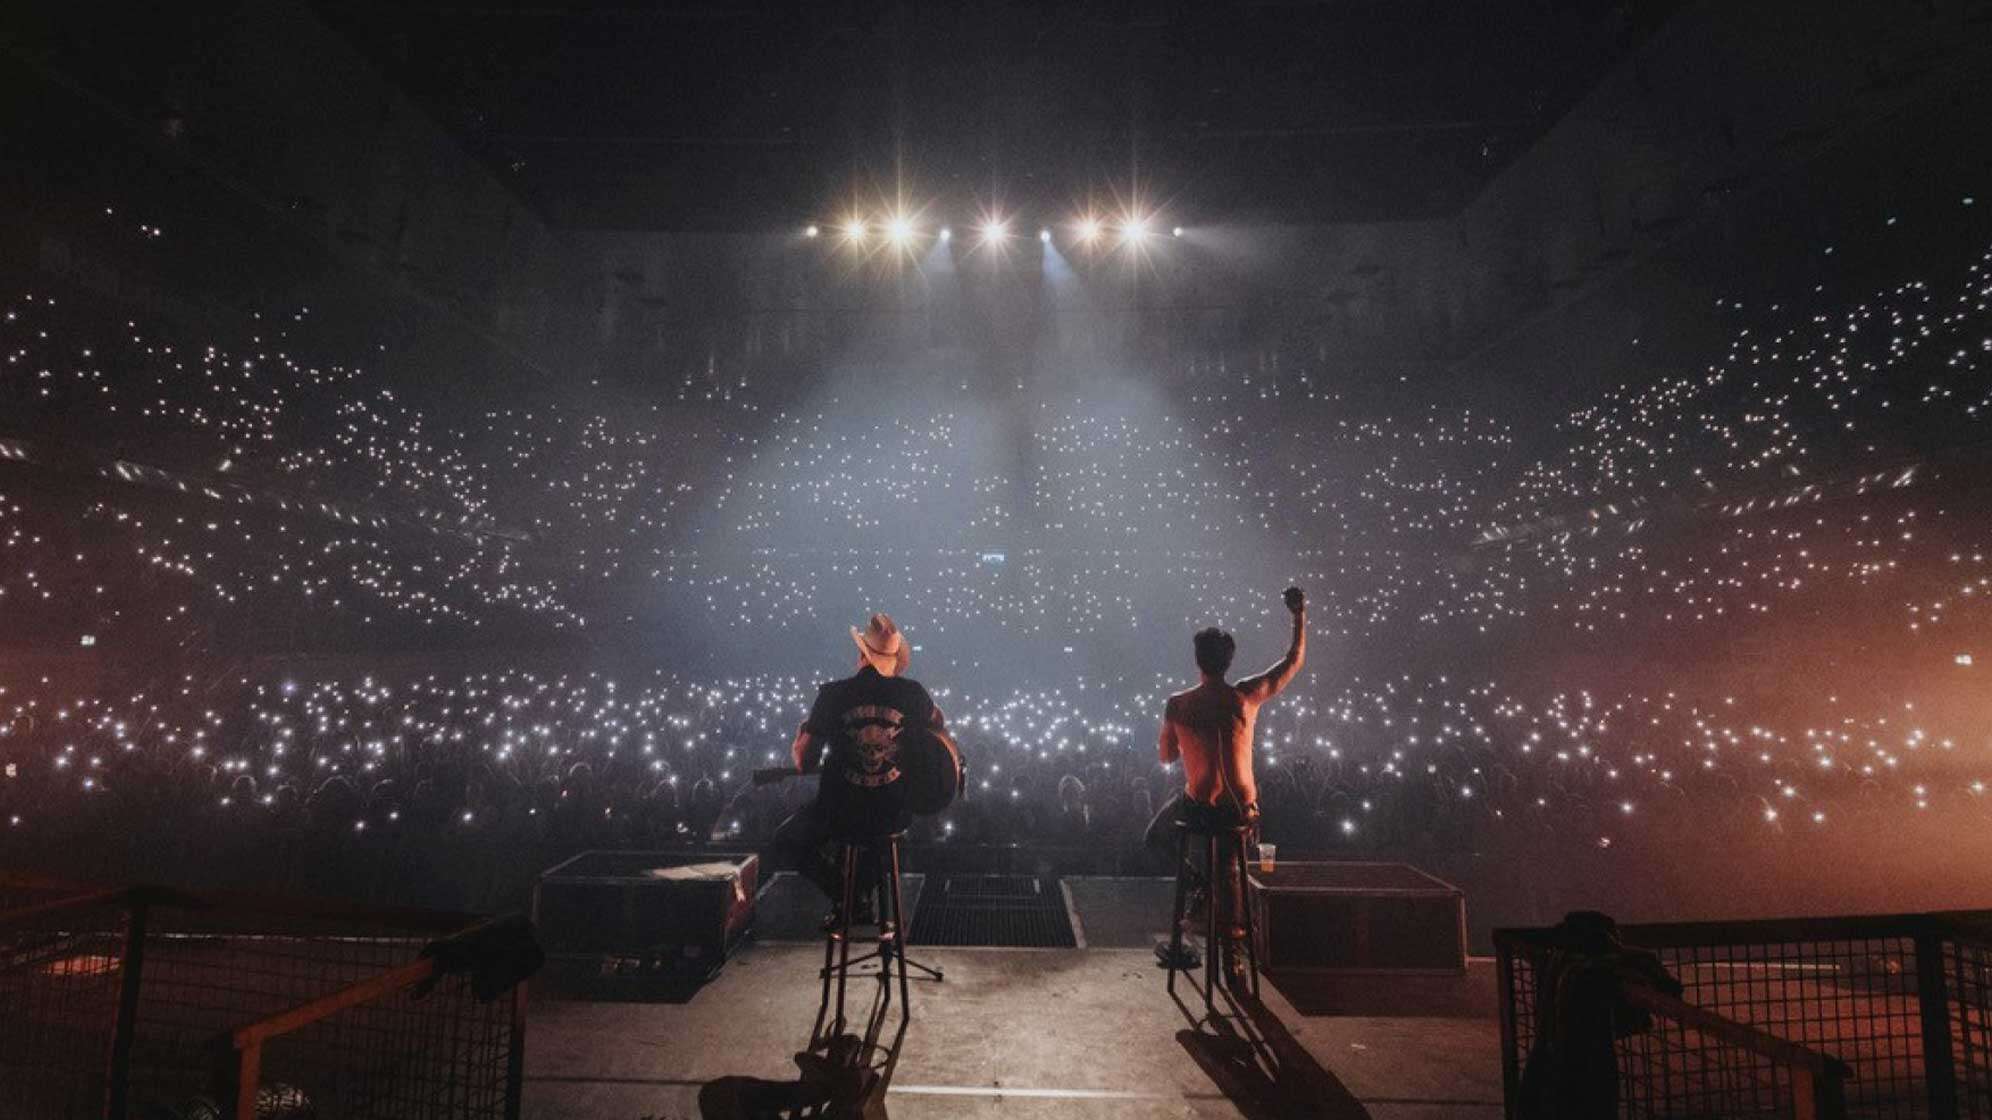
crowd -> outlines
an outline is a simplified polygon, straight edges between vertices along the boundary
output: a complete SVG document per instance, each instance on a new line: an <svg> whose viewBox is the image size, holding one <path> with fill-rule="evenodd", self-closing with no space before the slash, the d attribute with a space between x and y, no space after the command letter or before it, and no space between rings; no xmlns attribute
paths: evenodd
<svg viewBox="0 0 1992 1120"><path fill-rule="evenodd" d="M812 777L756 788L752 770L781 765L814 683L786 676L685 683L656 671L623 681L598 673L540 675L523 670L389 680L194 682L122 695L81 695L50 680L11 684L0 696L0 818L8 851L97 864L110 844L127 865L162 872L204 867L297 887L398 893L484 905L518 887L518 875L589 847L757 846L808 794ZM1267 839L1315 853L1440 852L1505 841L1611 848L1648 830L1756 833L1769 843L1835 830L1876 837L1921 812L1980 825L1992 814L1983 728L1968 718L1827 702L1823 718L1767 720L1740 711L1730 697L1704 703L1669 694L1523 696L1497 683L1404 678L1310 682L1265 713L1258 743ZM1084 868L1150 873L1137 848L1148 819L1181 779L1155 758L1152 717L1167 681L977 696L938 686L935 694L959 734L968 773L963 797L915 829L916 843L1062 848L1064 862Z"/></svg>
<svg viewBox="0 0 1992 1120"><path fill-rule="evenodd" d="M1992 254L1953 282L1903 283L1840 311L1738 308L1734 342L1703 370L1617 389L1551 427L1432 401L1373 416L1313 389L1268 406L1265 385L1202 386L1173 407L1102 384L1034 406L996 438L979 403L874 402L825 393L808 409L697 403L417 406L379 371L305 357L322 349L302 309L230 345L172 341L42 293L15 296L0 323L0 555L0 647L17 654L72 650L113 668L82 688L61 670L0 660L0 852L72 853L120 836L132 861L234 858L280 881L318 874L489 896L520 868L583 847L759 842L804 793L804 782L755 790L749 772L779 762L817 681L847 669L819 654L870 607L893 609L916 642L915 667L962 734L969 789L918 838L936 844L1042 844L1135 858L1140 831L1176 779L1154 759L1160 697L1190 678L1187 633L1214 620L1254 633L1288 582L1308 587L1319 646L1307 678L1261 722L1260 761L1269 839L1322 850L1460 849L1509 833L1608 850L1661 820L1720 820L1781 836L1817 829L1887 831L1893 813L1982 814L1992 746L1966 704L1992 590L1980 425L1992 417ZM1711 651L1811 649L1826 635L1846 646L1841 675L1752 690L1685 669ZM1870 670L1884 661L1915 663L1934 696L1927 715ZM431 667L345 671L358 658L391 651L433 657ZM509 668L442 670L463 649L516 651ZM651 663L618 673L567 666L648 646ZM266 660L300 651L345 657L338 673L297 670ZM1576 668L1562 654L1613 647L1638 655Z"/></svg>
<svg viewBox="0 0 1992 1120"><path fill-rule="evenodd" d="M15 632L64 643L192 620L252 635L290 618L312 632L390 643L407 622L453 635L488 626L507 637L654 622L658 602L693 624L761 637L840 620L857 604L897 599L930 628L978 639L1061 630L1111 641L1250 611L1240 587L1299 581L1314 588L1318 627L1333 637L1526 625L1657 628L1775 610L1781 602L1853 587L1886 589L1901 625L1940 626L1987 579L1966 496L1984 464L1956 457L1983 443L1987 270L1982 262L1953 294L1905 284L1837 317L1771 310L1791 325L1747 328L1707 371L1613 392L1556 427L1549 456L1523 457L1511 421L1432 404L1395 418L1347 416L1331 397L1257 416L1207 393L1195 414L1128 409L1110 396L1041 407L1022 451L992 456L969 417L927 412L876 417L872 405L832 400L820 412L686 416L658 406L601 414L554 406L489 409L443 425L351 368L309 366L258 336L253 354L157 343L134 330L99 344L47 298L21 297L6 312L4 404L14 432L77 463L135 462L169 472L177 486L55 487L22 471L0 480L10 557L0 594L58 605L14 623Z"/></svg>

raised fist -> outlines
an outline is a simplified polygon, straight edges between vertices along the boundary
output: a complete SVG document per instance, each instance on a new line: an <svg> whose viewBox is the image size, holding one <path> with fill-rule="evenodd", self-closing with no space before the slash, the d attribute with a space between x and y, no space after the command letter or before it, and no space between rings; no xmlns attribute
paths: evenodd
<svg viewBox="0 0 1992 1120"><path fill-rule="evenodd" d="M1289 611L1298 614L1305 608L1305 594L1299 586L1291 586L1285 590L1283 596L1284 602Z"/></svg>

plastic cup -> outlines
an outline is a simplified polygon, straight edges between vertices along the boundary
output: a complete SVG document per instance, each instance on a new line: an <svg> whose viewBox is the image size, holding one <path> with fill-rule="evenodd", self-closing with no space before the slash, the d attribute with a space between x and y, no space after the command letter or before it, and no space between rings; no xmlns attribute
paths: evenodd
<svg viewBox="0 0 1992 1120"><path fill-rule="evenodd" d="M1269 874L1274 872L1276 868L1276 844L1260 843L1258 847L1258 853L1259 871Z"/></svg>

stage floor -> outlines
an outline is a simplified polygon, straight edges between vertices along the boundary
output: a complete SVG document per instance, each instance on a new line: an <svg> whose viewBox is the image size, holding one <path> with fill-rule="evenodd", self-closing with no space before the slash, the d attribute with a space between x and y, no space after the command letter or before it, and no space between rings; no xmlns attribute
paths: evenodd
<svg viewBox="0 0 1992 1120"><path fill-rule="evenodd" d="M1219 1000L1220 1023L1200 1025L1202 999L1179 979L1175 1003L1165 991L1165 977L1149 948L1008 949L915 947L914 957L945 969L945 983L914 982L912 1022L900 1044L883 1112L897 1118L1371 1117L1381 1120L1499 1116L1501 1095L1492 961L1474 960L1464 977L1269 978L1259 1004L1240 1007ZM529 1120L683 1120L743 1115L723 1103L798 1082L793 1054L806 1045L819 1002L817 945L762 943L745 947L714 981L679 1003L572 999L551 982L536 986L529 1019L524 1112ZM851 1007L862 1018L878 984L853 980ZM888 1043L899 1021L895 1004L883 1028Z"/></svg>

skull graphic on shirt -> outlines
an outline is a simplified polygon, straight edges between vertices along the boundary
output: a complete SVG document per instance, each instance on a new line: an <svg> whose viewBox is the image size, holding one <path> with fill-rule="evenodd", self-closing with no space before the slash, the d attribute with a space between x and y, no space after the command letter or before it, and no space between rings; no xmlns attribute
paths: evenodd
<svg viewBox="0 0 1992 1120"><path fill-rule="evenodd" d="M898 736L905 720L903 714L894 708L881 705L860 705L844 712L841 720L857 767L846 774L856 784L869 786L882 785L898 779L899 774L895 764L898 752Z"/></svg>

